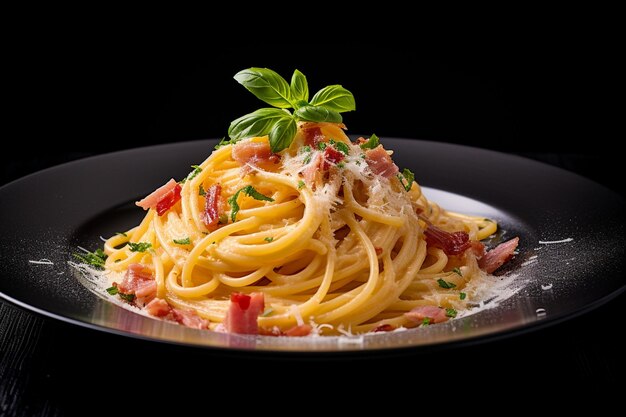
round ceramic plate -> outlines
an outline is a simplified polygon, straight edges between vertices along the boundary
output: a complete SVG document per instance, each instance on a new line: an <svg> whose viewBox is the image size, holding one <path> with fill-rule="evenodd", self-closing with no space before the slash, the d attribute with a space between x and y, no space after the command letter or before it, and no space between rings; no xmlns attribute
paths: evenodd
<svg viewBox="0 0 626 417"><path fill-rule="evenodd" d="M624 199L601 186L577 175L533 161L491 151L455 145L403 139L384 139L385 147L395 150L394 159L399 166L411 168L427 196L447 209L495 218L502 227L496 240L520 236L519 253L499 274L495 284L502 286L504 295L477 308L475 313L445 323L412 330L351 337L288 338L243 336L196 330L136 314L100 298L81 283L80 274L68 264L78 245L94 250L102 245L100 237L133 227L145 214L132 204L170 178L181 178L189 172L191 164L199 163L209 155L217 141L196 141L129 150L81 160L38 172L0 188L0 296L21 307L64 321L96 329L149 340L232 350L315 352L361 351L404 348L420 348L486 340L498 336L509 335L574 316L604 303L625 289L621 272L625 265ZM51 263L33 263L43 259Z"/></svg>

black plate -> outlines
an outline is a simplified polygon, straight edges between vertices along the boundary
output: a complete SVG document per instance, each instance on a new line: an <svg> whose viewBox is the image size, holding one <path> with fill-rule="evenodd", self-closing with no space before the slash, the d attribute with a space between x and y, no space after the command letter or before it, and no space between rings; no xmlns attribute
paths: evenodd
<svg viewBox="0 0 626 417"><path fill-rule="evenodd" d="M0 188L0 272L0 296L17 305L54 318L92 328L151 340L226 349L253 349L261 351L353 351L430 346L481 340L514 333L573 316L602 304L626 289L620 271L624 271L624 199L601 186L575 174L533 161L491 151L455 145L403 139L385 139L385 146L396 151L394 158L399 166L411 168L429 197L449 209L488 216L498 220L508 236L520 236L520 254L509 264L505 273L512 274L517 293L495 307L449 322L423 329L353 338L282 338L229 335L191 329L138 315L99 298L80 283L76 271L67 265L77 245L93 249L102 245L100 238L135 225L144 214L132 204L171 177L181 178L188 173L190 164L200 163L211 151L216 141L195 141L130 150L89 158L41 171ZM28 262L46 258L55 265L41 265Z"/></svg>

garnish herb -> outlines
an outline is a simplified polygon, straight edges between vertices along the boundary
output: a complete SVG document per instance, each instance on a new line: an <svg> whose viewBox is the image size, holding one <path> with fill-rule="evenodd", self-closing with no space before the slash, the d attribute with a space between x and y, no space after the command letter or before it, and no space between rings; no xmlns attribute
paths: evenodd
<svg viewBox="0 0 626 417"><path fill-rule="evenodd" d="M269 307L265 309L265 310L261 315L261 317L267 317L271 315L274 311L273 308Z"/></svg>
<svg viewBox="0 0 626 417"><path fill-rule="evenodd" d="M119 291L117 286L113 286L106 289L107 293L113 296L114 295L118 294L118 290Z"/></svg>
<svg viewBox="0 0 626 417"><path fill-rule="evenodd" d="M431 321L431 319L427 317L425 317L422 322L423 327L424 326L426 326L430 325Z"/></svg>
<svg viewBox="0 0 626 417"><path fill-rule="evenodd" d="M236 221L236 216L240 208L237 202L238 195L243 192L244 194L253 198L256 200L274 202L275 200L260 193L251 185L247 185L239 190L232 196L228 200L228 202L231 207L231 219L233 223Z"/></svg>
<svg viewBox="0 0 626 417"><path fill-rule="evenodd" d="M460 300L465 300L466 296L466 293L462 292L460 292L459 296Z"/></svg>
<svg viewBox="0 0 626 417"><path fill-rule="evenodd" d="M273 241L275 239L272 237L267 237L263 239L268 242L268 243Z"/></svg>
<svg viewBox="0 0 626 417"><path fill-rule="evenodd" d="M340 113L355 110L355 102L352 93L339 85L332 85L324 88L317 92L312 99L308 102L309 92L307 78L298 70L294 71L290 84L278 74L270 69L253 67L239 72L233 78L258 98L273 107L269 108L263 108L234 120L230 125L228 133L230 141L219 143L218 147L249 137L269 135L270 148L273 153L279 152L289 147L293 141L297 130L297 121L328 122L339 123L343 121ZM295 111L292 113L287 109L291 108Z"/></svg>
<svg viewBox="0 0 626 417"><path fill-rule="evenodd" d="M189 181L196 177L202 170L202 169L200 166L196 165L191 165L191 166L193 169L193 171L188 174L187 177L180 181L179 183L183 184L187 181Z"/></svg>
<svg viewBox="0 0 626 417"><path fill-rule="evenodd" d="M227 224L228 222L228 216L224 213L223 213L219 215L218 220L218 224Z"/></svg>
<svg viewBox="0 0 626 417"><path fill-rule="evenodd" d="M136 294L127 294L119 292L118 295L124 300L128 302L133 302L136 296L134 295Z"/></svg>
<svg viewBox="0 0 626 417"><path fill-rule="evenodd" d="M216 150L222 147L228 145L233 144L237 141L233 141L230 139L226 140L226 139L224 136L220 141L214 148Z"/></svg>
<svg viewBox="0 0 626 417"><path fill-rule="evenodd" d="M460 268L456 267L452 269L452 272L458 274L459 276L463 276L461 271Z"/></svg>
<svg viewBox="0 0 626 417"><path fill-rule="evenodd" d="M300 148L298 152L300 154L304 153L311 152L312 149L311 148L309 145L305 145Z"/></svg>
<svg viewBox="0 0 626 417"><path fill-rule="evenodd" d="M297 189L299 190L303 188L305 186L305 182L302 180L301 179L298 183Z"/></svg>
<svg viewBox="0 0 626 417"><path fill-rule="evenodd" d="M402 172L397 175L398 178L401 183L407 192L411 190L413 181L414 181L414 173L412 173L409 169L405 168Z"/></svg>
<svg viewBox="0 0 626 417"><path fill-rule="evenodd" d="M446 311L446 316L449 317L453 318L457 316L457 311L455 309L451 308L447 308Z"/></svg>
<svg viewBox="0 0 626 417"><path fill-rule="evenodd" d="M206 192L202 185L200 185L199 188L199 195L202 196L206 196Z"/></svg>
<svg viewBox="0 0 626 417"><path fill-rule="evenodd" d="M117 232L114 234L119 235L124 237L128 237L126 233L122 232Z"/></svg>
<svg viewBox="0 0 626 417"><path fill-rule="evenodd" d="M96 249L94 252L74 253L73 256L82 262L97 268L103 268L106 260L108 256L104 252L102 249Z"/></svg>
<svg viewBox="0 0 626 417"><path fill-rule="evenodd" d="M173 242L180 245L187 245L191 244L190 238L188 237L187 237L183 239L173 239Z"/></svg>
<svg viewBox="0 0 626 417"><path fill-rule="evenodd" d="M450 289L456 287L456 284L452 283L453 282L448 282L440 278L437 281L440 287L446 289Z"/></svg>
<svg viewBox="0 0 626 417"><path fill-rule="evenodd" d="M343 162L339 162L337 165L338 168L343 168L345 167L345 163Z"/></svg>
<svg viewBox="0 0 626 417"><path fill-rule="evenodd" d="M139 243L128 242L128 245L131 252L139 252L143 253L144 252L152 247L151 243L145 242L137 242Z"/></svg>
<svg viewBox="0 0 626 417"><path fill-rule="evenodd" d="M343 142L338 142L331 139L330 142L337 150L347 155L349 154L349 149L348 145Z"/></svg>
<svg viewBox="0 0 626 417"><path fill-rule="evenodd" d="M327 143L323 142L319 142L317 145L317 148L320 150L325 150L326 146L327 148Z"/></svg>
<svg viewBox="0 0 626 417"><path fill-rule="evenodd" d="M377 147L380 144L379 139L376 134L372 134L368 140L360 145L361 149L373 149Z"/></svg>

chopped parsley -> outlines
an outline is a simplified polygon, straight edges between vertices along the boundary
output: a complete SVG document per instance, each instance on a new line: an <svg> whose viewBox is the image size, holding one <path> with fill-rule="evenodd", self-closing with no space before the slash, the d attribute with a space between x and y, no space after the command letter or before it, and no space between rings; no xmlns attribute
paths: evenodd
<svg viewBox="0 0 626 417"><path fill-rule="evenodd" d="M345 167L345 163L343 162L339 162L337 165L338 168L343 168Z"/></svg>
<svg viewBox="0 0 626 417"><path fill-rule="evenodd" d="M311 147L309 145L305 145L300 148L299 151L300 154L307 153L312 151Z"/></svg>
<svg viewBox="0 0 626 417"><path fill-rule="evenodd" d="M456 287L456 284L452 283L453 282L448 282L440 278L437 281L440 287L446 289L450 289Z"/></svg>
<svg viewBox="0 0 626 417"><path fill-rule="evenodd" d="M119 290L117 286L113 286L106 289L107 293L113 296L113 295L117 295Z"/></svg>
<svg viewBox="0 0 626 417"><path fill-rule="evenodd" d="M407 192L411 190L413 182L414 182L414 173L409 170L410 169L404 168L406 169L403 169L402 173L397 174L397 177Z"/></svg>
<svg viewBox="0 0 626 417"><path fill-rule="evenodd" d="M457 311L455 309L451 308L446 308L446 316L449 317L453 318L457 316Z"/></svg>
<svg viewBox="0 0 626 417"><path fill-rule="evenodd" d="M227 224L228 222L228 216L224 213L223 213L219 215L218 220L218 224Z"/></svg>
<svg viewBox="0 0 626 417"><path fill-rule="evenodd" d="M466 293L462 292L460 292L459 296L460 300L465 300L466 298Z"/></svg>
<svg viewBox="0 0 626 417"><path fill-rule="evenodd" d="M108 256L104 252L103 250L99 248L92 252L79 253L75 253L72 255L83 263L90 265L97 268L103 268L106 260Z"/></svg>
<svg viewBox="0 0 626 417"><path fill-rule="evenodd" d="M203 187L203 185L200 185L199 188L199 192L198 192L200 196L206 196L206 192Z"/></svg>
<svg viewBox="0 0 626 417"><path fill-rule="evenodd" d="M317 148L320 150L325 150L326 146L327 148L327 143L323 142L319 142L317 145Z"/></svg>
<svg viewBox="0 0 626 417"><path fill-rule="evenodd" d="M273 241L275 239L272 237L267 237L263 239L268 242L268 243Z"/></svg>
<svg viewBox="0 0 626 417"><path fill-rule="evenodd" d="M122 232L116 232L115 234L120 236L127 237L128 237L126 233Z"/></svg>
<svg viewBox="0 0 626 417"><path fill-rule="evenodd" d="M189 181L196 177L202 170L202 169L200 166L196 165L191 165L191 168L193 168L193 171L189 173L187 177L180 182L182 183L186 183L184 182Z"/></svg>
<svg viewBox="0 0 626 417"><path fill-rule="evenodd" d="M137 242L139 243L128 242L128 245L131 252L139 252L143 253L144 252L152 247L151 243L147 242Z"/></svg>
<svg viewBox="0 0 626 417"><path fill-rule="evenodd" d="M309 154L304 158L303 163L303 165L306 165L310 163L311 161L311 154Z"/></svg>
<svg viewBox="0 0 626 417"><path fill-rule="evenodd" d="M305 182L302 180L301 179L298 183L297 189L299 190L303 188L305 186Z"/></svg>
<svg viewBox="0 0 626 417"><path fill-rule="evenodd" d="M273 308L269 307L265 309L265 310L261 315L261 317L267 317L271 315L274 311Z"/></svg>
<svg viewBox="0 0 626 417"><path fill-rule="evenodd" d="M135 298L135 294L127 294L119 292L118 291L118 295L124 300L128 302L133 302Z"/></svg>
<svg viewBox="0 0 626 417"><path fill-rule="evenodd" d="M187 237L183 239L173 239L173 242L180 245L187 245L191 244L190 238L188 237Z"/></svg>
<svg viewBox="0 0 626 417"><path fill-rule="evenodd" d="M233 224L236 220L236 216L240 208L237 202L238 195L243 192L244 194L253 198L259 201L265 201L274 202L275 200L258 192L253 186L247 185L239 190L227 200L231 208L231 217Z"/></svg>
<svg viewBox="0 0 626 417"><path fill-rule="evenodd" d="M376 134L372 134L368 140L360 145L361 149L373 149L377 147L380 144L379 139Z"/></svg>
<svg viewBox="0 0 626 417"><path fill-rule="evenodd" d="M227 141L226 137L223 137L220 141L214 148L216 150L224 146L234 144L238 141L234 139L228 139Z"/></svg>
<svg viewBox="0 0 626 417"><path fill-rule="evenodd" d="M452 272L458 274L459 276L463 276L461 271L460 268L456 267L452 269Z"/></svg>
<svg viewBox="0 0 626 417"><path fill-rule="evenodd" d="M349 154L349 149L348 145L342 142L338 142L331 139L330 142L337 150L347 155Z"/></svg>
<svg viewBox="0 0 626 417"><path fill-rule="evenodd" d="M423 327L424 326L427 326L431 324L431 319L429 317L425 317L422 322Z"/></svg>

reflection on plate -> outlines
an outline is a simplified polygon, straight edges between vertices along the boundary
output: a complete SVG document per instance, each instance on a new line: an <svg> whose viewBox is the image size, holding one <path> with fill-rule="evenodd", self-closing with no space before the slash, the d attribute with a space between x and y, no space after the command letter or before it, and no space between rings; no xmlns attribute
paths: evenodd
<svg viewBox="0 0 626 417"><path fill-rule="evenodd" d="M163 182L162 172L181 177L187 173L188 163L210 153L216 141L198 141L131 150L77 161L37 173L0 188L0 226L3 231L0 247L0 295L13 303L52 317L97 329L162 341L219 348L267 351L353 351L411 347L462 342L482 337L509 334L566 318L594 307L623 291L625 287L617 271L624 267L624 200L601 186L574 174L532 161L494 152L461 146L403 139L384 139L387 146L396 151L394 157L398 164L414 171L428 197L447 209L496 218L507 237L520 236L520 254L501 271L502 300L481 306L470 315L435 326L399 332L349 337L287 338L245 336L196 330L142 316L103 300L81 284L80 274L67 264L76 246L94 248L102 244L96 236L106 236L134 225L143 215L132 203ZM124 185L115 189L98 188L98 179L106 175L109 183ZM45 259L52 262L30 262Z"/></svg>

